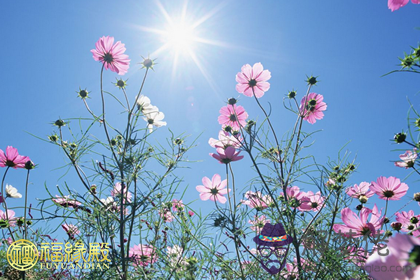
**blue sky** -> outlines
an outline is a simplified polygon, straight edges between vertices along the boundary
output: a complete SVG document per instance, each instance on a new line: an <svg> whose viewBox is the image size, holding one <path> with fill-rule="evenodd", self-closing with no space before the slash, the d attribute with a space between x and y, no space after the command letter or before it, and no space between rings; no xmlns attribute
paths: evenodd
<svg viewBox="0 0 420 280"><path fill-rule="evenodd" d="M382 77L385 73L398 68L398 58L419 44L420 5L409 4L394 13L387 9L387 1L312 1L189 1L187 9L187 18L194 22L210 14L212 15L195 29L199 37L219 43L215 45L197 43L193 49L201 65L201 70L189 56L182 56L173 71L173 51L167 49L158 55L155 71L150 74L143 92L164 112L170 129L176 134L186 133L193 139L202 134L198 140L198 147L190 152L189 159L203 161L189 166L192 170L181 172L190 191L184 198L185 203L199 199L194 187L200 184L203 176L211 177L215 173L223 174L225 168L207 154L214 151L207 143L210 137L217 137L220 126L217 121L220 109L229 97L238 97L252 119L263 118L252 99L235 92L235 76L244 64L262 63L272 74L270 89L260 101L265 107L270 103L273 109L272 119L279 134L286 132L293 124L294 116L283 108L282 101L289 90L296 89L301 99L306 89L306 75L318 76L319 84L312 90L323 95L328 107L324 119L313 125L305 124L305 131L324 130L314 136L315 143L311 151L321 163L326 163L328 157L335 158L339 149L350 140L347 149L357 156L359 168L350 183L375 181L378 176L395 176L403 179L409 172L393 166L392 161L398 159L399 152L390 152L399 147L391 141L395 133L407 128L408 96L413 104L418 104L419 81L417 75L398 73ZM39 167L32 173L29 194L30 202L35 203L34 198L47 198L44 183L52 189L66 181L76 190L83 191L72 171L63 179L59 180L64 170L53 170L67 162L57 147L34 138L29 133L46 138L54 129L51 123L58 118L87 117L87 113L76 92L81 87L91 91L90 107L98 112L100 107L99 74L101 65L92 59L90 51L100 37L109 35L124 43L131 60L129 72L123 78L128 80L128 95L133 101L140 85L143 72L137 63L162 46L162 38L157 34L145 31L144 27L162 29L166 24L156 1L80 1L74 2L4 2L0 18L1 29L2 79L1 88L3 116L0 126L2 133L0 148L4 150L9 145L16 147L21 154L29 156ZM25 175L23 170L12 170L6 181L23 192ZM163 7L173 19L181 14L182 1L160 1ZM234 166L237 177L243 176L243 184L249 179L250 160L246 158ZM417 188L416 176L412 176L406 181L410 188L407 196L391 205L391 210L409 201ZM104 74L104 87L117 95L119 91L111 84L118 75L109 71ZM115 116L115 126L123 121L110 100L110 115ZM211 202L199 203L203 211L210 211L214 206ZM170 136L166 128L162 128L155 137ZM12 206L20 204L23 200L10 202ZM413 202L410 206L416 211L419 207Z"/></svg>

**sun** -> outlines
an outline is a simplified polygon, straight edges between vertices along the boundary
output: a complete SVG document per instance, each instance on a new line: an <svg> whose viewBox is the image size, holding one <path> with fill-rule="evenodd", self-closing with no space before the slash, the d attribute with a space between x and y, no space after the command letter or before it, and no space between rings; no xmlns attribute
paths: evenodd
<svg viewBox="0 0 420 280"><path fill-rule="evenodd" d="M202 24L210 19L220 10L226 5L226 1L221 3L206 13L199 16L193 11L189 13L187 10L189 0L185 0L179 11L171 11L171 15L164 7L159 0L155 1L162 18L162 25L155 28L142 26L136 26L143 31L154 33L162 44L148 56L155 58L162 54L169 54L172 58L172 79L176 74L179 62L182 58L182 63L193 62L211 86L215 84L203 65L203 61L199 60L204 57L198 53L205 46L228 47L228 45L218 41L203 37L202 34L208 34ZM203 7L201 11L205 9Z"/></svg>
<svg viewBox="0 0 420 280"><path fill-rule="evenodd" d="M196 36L193 28L189 25L183 22L174 22L167 26L163 35L163 40L166 45L168 49L174 50L178 52L189 52L194 48L194 44L196 40Z"/></svg>

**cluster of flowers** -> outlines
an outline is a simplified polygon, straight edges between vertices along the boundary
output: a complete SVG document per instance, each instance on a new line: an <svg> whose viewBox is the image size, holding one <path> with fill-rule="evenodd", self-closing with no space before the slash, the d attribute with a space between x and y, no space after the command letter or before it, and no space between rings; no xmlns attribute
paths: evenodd
<svg viewBox="0 0 420 280"><path fill-rule="evenodd" d="M182 201L182 200L173 199L171 202L165 203L162 205L162 209L159 212L160 217L166 222L171 222L175 219L173 213L179 213L184 210L184 205ZM188 211L188 213L191 218L194 214L194 212L190 211ZM172 208L172 213L171 211Z"/></svg>
<svg viewBox="0 0 420 280"><path fill-rule="evenodd" d="M5 167L9 168L11 167L15 169L22 168L29 170L34 168L34 165L30 158L26 156L19 155L18 150L11 146L6 147L6 152L0 149L0 167ZM19 218L15 217L15 212L12 210L8 210L4 211L0 210L0 227L2 228L15 227L17 222L21 226L24 222L24 218ZM6 198L22 198L22 194L19 193L17 189L7 183L5 188L6 196L5 198L0 192L0 203L6 203Z"/></svg>
<svg viewBox="0 0 420 280"><path fill-rule="evenodd" d="M210 153L210 155L222 164L228 164L231 162L240 160L245 156L239 155L243 140L241 133L245 128L246 130L248 114L242 106L236 105L236 99L231 98L226 106L222 107L219 112L218 122L223 126L219 133L218 140L213 138L209 138L209 145L216 149L216 153ZM261 63L255 63L252 67L248 64L244 65L236 76L237 85L235 86L237 91L249 97L261 98L270 87L268 81L271 77L270 71L264 70ZM310 93L302 98L299 113L300 117L312 124L324 117L324 112L327 107L322 95L315 93ZM215 174L211 180L207 177L202 178L203 185L195 187L200 193L201 200L208 200L217 201L225 204L227 200L223 195L227 194L226 184L226 180L221 181L220 174ZM261 197L261 194L254 194L251 192L247 192L246 196L249 200L243 203L253 207L263 208L271 203L268 196ZM319 194L308 193L309 197L303 206L316 204L321 205L323 200ZM307 206L307 209L319 208L320 206L313 207Z"/></svg>

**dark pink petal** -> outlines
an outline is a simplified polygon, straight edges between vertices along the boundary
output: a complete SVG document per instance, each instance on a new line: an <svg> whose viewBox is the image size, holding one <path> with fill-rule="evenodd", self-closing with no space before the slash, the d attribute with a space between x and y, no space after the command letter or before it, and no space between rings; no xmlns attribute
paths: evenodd
<svg viewBox="0 0 420 280"><path fill-rule="evenodd" d="M392 12L399 9L400 8L406 5L409 1L410 0L388 0L388 8L391 9Z"/></svg>

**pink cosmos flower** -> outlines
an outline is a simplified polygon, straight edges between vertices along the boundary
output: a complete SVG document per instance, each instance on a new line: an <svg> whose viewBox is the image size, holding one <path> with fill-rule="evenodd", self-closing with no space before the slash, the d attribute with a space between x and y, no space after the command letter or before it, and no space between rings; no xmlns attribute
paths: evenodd
<svg viewBox="0 0 420 280"><path fill-rule="evenodd" d="M114 186L113 190L111 190L111 195L112 197L116 197L121 196L122 190L122 186L120 182L117 182ZM124 187L124 196L126 201L124 201L125 204L127 200L129 202L131 202L132 196L132 194L128 191L127 187Z"/></svg>
<svg viewBox="0 0 420 280"><path fill-rule="evenodd" d="M189 216L191 217L195 214L194 213L193 211L188 211Z"/></svg>
<svg viewBox="0 0 420 280"><path fill-rule="evenodd" d="M73 208L77 209L81 204L82 203L75 200L70 199L70 196L68 195L63 197L59 197L57 194L55 200L53 197L52 201L60 205L60 206Z"/></svg>
<svg viewBox="0 0 420 280"><path fill-rule="evenodd" d="M376 182L372 182L370 188L374 193L378 195L380 199L387 200L398 200L404 196L407 192L409 186L404 183L400 183L400 179L390 176L392 177L387 178L382 176L378 178Z"/></svg>
<svg viewBox="0 0 420 280"><path fill-rule="evenodd" d="M414 149L412 153L412 151L407 151L403 154L399 156L402 161L400 162L394 162L395 166L400 167L408 168L413 167L418 155L417 154L416 149Z"/></svg>
<svg viewBox="0 0 420 280"><path fill-rule="evenodd" d="M210 153L210 157L211 156L216 159L222 164L227 164L233 161L237 161L242 159L245 156L239 156L240 151L236 151L235 147L229 146L228 147L224 149L222 148L218 148L216 149L217 153Z"/></svg>
<svg viewBox="0 0 420 280"><path fill-rule="evenodd" d="M360 212L360 217L349 208L342 209L341 214L341 218L345 225L339 224L334 224L332 229L336 232L344 236L353 238L368 235L374 236L381 227L385 218L381 216L382 211L379 212L377 206L375 204L372 210L368 208L364 207ZM372 214L369 223L367 221L369 214Z"/></svg>
<svg viewBox="0 0 420 280"><path fill-rule="evenodd" d="M323 102L323 97L321 94L313 93L309 93L308 95L303 97L301 101L300 112L300 113L304 120L306 120L311 124L313 124L317 121L315 120L319 120L323 119L324 115L323 111L327 110L327 106L325 102Z"/></svg>
<svg viewBox="0 0 420 280"><path fill-rule="evenodd" d="M397 233L397 234L389 238L387 245L388 254L382 251L381 255L376 250L367 260L364 268L370 275L376 279L384 280L405 279L403 280L412 279L420 279L420 267L415 263L418 259L418 249L420 246L420 239L409 235ZM372 269L376 267L384 267L385 266L389 268L387 269ZM391 268L398 268L396 269L388 269Z"/></svg>
<svg viewBox="0 0 420 280"><path fill-rule="evenodd" d="M401 223L401 230L405 232L411 232L412 230L413 235L416 236L420 235L420 229L418 229L414 231L413 230L420 226L420 215L414 215L414 211L413 210L409 210L408 212L403 211L401 212L397 212L396 215L396 221L400 223Z"/></svg>
<svg viewBox="0 0 420 280"><path fill-rule="evenodd" d="M244 196L248 199L246 200L241 200L241 203L247 205L251 208L254 208L258 210L262 210L269 207L269 203L271 202L268 195L263 196L260 191L255 192L255 193L251 191L247 191Z"/></svg>
<svg viewBox="0 0 420 280"><path fill-rule="evenodd" d="M134 245L129 251L129 257L133 259L134 263L132 264L135 266L142 266L144 267L156 262L158 257L156 251L154 247L150 245L144 245L140 244L138 245Z"/></svg>
<svg viewBox="0 0 420 280"><path fill-rule="evenodd" d="M196 186L196 190L200 192L200 198L203 200L207 200L209 199L213 201L217 201L224 204L227 200L223 195L227 194L228 190L230 192L231 190L226 188L227 183L226 179L222 181L221 182L221 177L219 174L215 174L212 178L211 182L208 177L203 177L202 180L203 185L200 185Z"/></svg>
<svg viewBox="0 0 420 280"><path fill-rule="evenodd" d="M129 64L130 60L128 59L128 55L124 54L126 49L124 44L119 41L114 44L114 37L104 36L98 40L95 45L97 49L92 49L91 51L93 55L94 60L102 62L106 70L110 69L110 70L119 74L119 75L123 75L128 72Z"/></svg>
<svg viewBox="0 0 420 280"><path fill-rule="evenodd" d="M0 211L0 227L5 227L5 228L9 227L13 227L16 225L16 221L15 212L12 210L7 210L7 214L1 210Z"/></svg>
<svg viewBox="0 0 420 280"><path fill-rule="evenodd" d="M235 148L240 148L241 146L242 138L239 134L239 136L234 136L223 130L220 130L219 133L218 137L219 139L210 138L208 142L211 147L216 148L225 148L229 146L231 146Z"/></svg>
<svg viewBox="0 0 420 280"><path fill-rule="evenodd" d="M312 209L312 207L307 203L309 200L306 193L302 191L300 191L300 188L296 186L292 186L294 187L287 187L286 189L286 193L288 200L295 200L290 203L292 203L292 207L295 208L297 207L299 211L306 211ZM281 191L280 196L284 196L283 191L282 193ZM293 206L296 205L296 207Z"/></svg>
<svg viewBox="0 0 420 280"><path fill-rule="evenodd" d="M62 227L66 232L69 236L70 239L75 239L75 235L79 235L80 233L77 226L70 224L63 224Z"/></svg>
<svg viewBox="0 0 420 280"><path fill-rule="evenodd" d="M166 222L172 222L174 218L174 217L171 212L167 209L162 209L164 210L159 211L159 216Z"/></svg>
<svg viewBox="0 0 420 280"><path fill-rule="evenodd" d="M409 0L388 0L388 7L392 12L399 9L400 8L408 4ZM420 4L420 0L412 0L410 1L414 4Z"/></svg>
<svg viewBox="0 0 420 280"><path fill-rule="evenodd" d="M371 184L367 182L361 182L359 185L355 184L354 186L350 187L347 188L345 192L351 197L359 199L361 196L365 196L367 198L371 197L375 194L369 188Z"/></svg>
<svg viewBox="0 0 420 280"><path fill-rule="evenodd" d="M264 215L259 216L261 217L255 216L254 220L250 220L247 222L253 226L249 227L252 229L250 230L256 231L258 235L266 223L268 223L271 221Z"/></svg>
<svg viewBox="0 0 420 280"><path fill-rule="evenodd" d="M236 90L240 93L242 93L247 96L251 97L255 94L256 98L259 98L263 96L265 92L269 90L270 84L266 81L271 78L271 73L267 70L263 70L263 67L261 63L255 63L252 68L249 64L242 66L241 71L236 76L236 80L238 83L236 86Z"/></svg>
<svg viewBox="0 0 420 280"><path fill-rule="evenodd" d="M367 253L363 247L355 248L357 247L352 246L348 246L345 251L345 252L347 255L348 256L344 257L345 260L349 260L356 265L360 267L361 267L365 264L367 257Z"/></svg>
<svg viewBox="0 0 420 280"><path fill-rule="evenodd" d="M12 167L15 169L20 168L24 168L25 166L26 162L31 161L29 157L19 155L17 149L9 145L6 149L6 153L4 153L4 151L0 149L0 167Z"/></svg>
<svg viewBox="0 0 420 280"><path fill-rule="evenodd" d="M218 122L222 125L222 127L230 126L233 130L239 131L240 127L244 127L246 124L246 119L248 118L248 114L242 106L237 106L236 104L232 105L228 104L228 105L221 108L219 112L221 114L218 118Z"/></svg>
<svg viewBox="0 0 420 280"><path fill-rule="evenodd" d="M311 191L309 191L305 194L303 195L308 199L304 199L302 203L303 205L299 206L304 210L311 210L315 212L319 211L322 207L324 202L324 197L321 196L321 192L319 191L315 194Z"/></svg>
<svg viewBox="0 0 420 280"><path fill-rule="evenodd" d="M173 199L172 202L172 209L174 212L178 212L183 210L184 209L184 205L182 201L182 200Z"/></svg>

